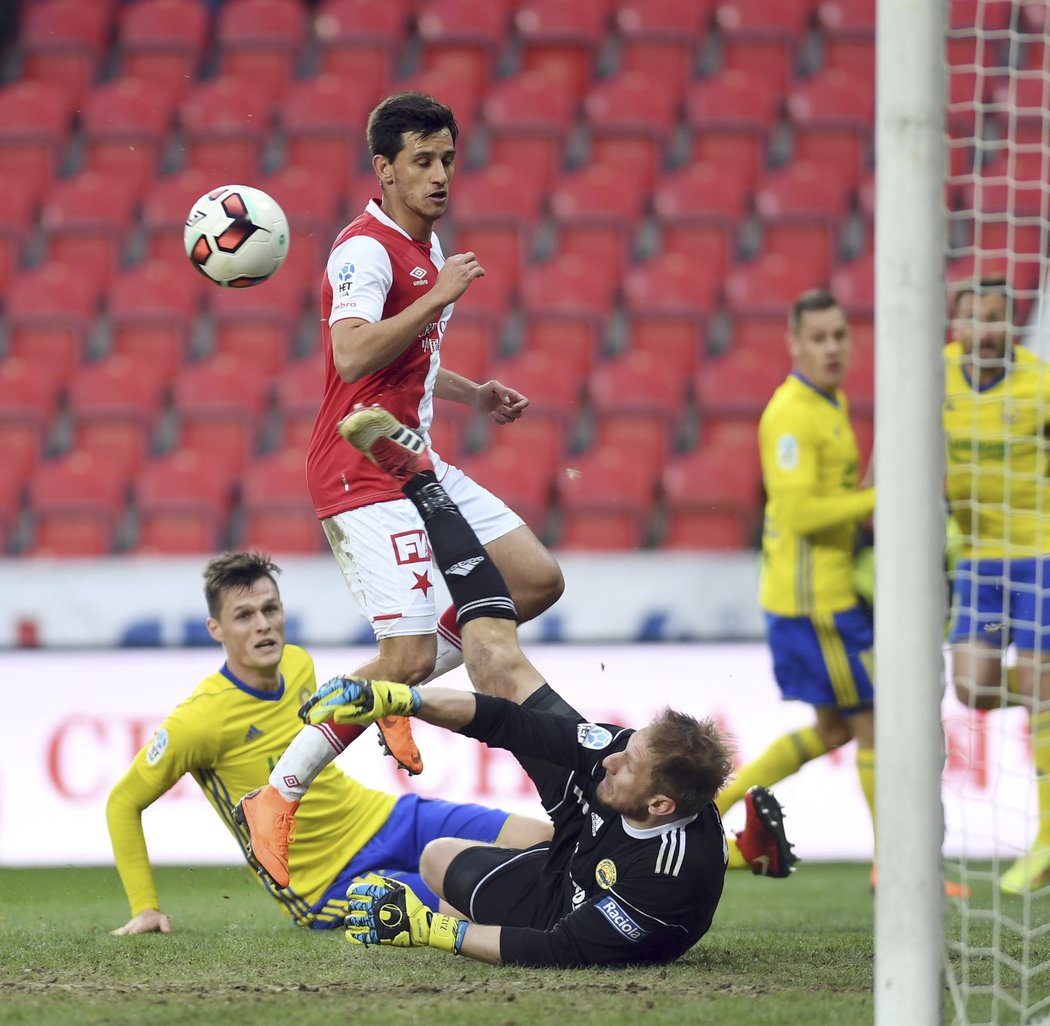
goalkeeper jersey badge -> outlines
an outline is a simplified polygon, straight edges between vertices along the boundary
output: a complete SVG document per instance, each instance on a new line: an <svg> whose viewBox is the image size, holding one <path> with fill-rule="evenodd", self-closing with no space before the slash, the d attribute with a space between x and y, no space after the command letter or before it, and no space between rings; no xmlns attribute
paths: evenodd
<svg viewBox="0 0 1050 1026"><path fill-rule="evenodd" d="M595 877L598 884L602 889L610 889L615 885L617 878L617 873L615 865L613 861L609 859L603 859L598 863L595 873Z"/></svg>
<svg viewBox="0 0 1050 1026"><path fill-rule="evenodd" d="M582 747L593 750L599 750L608 746L612 739L611 732L605 728L592 723L580 723L577 728L578 741Z"/></svg>

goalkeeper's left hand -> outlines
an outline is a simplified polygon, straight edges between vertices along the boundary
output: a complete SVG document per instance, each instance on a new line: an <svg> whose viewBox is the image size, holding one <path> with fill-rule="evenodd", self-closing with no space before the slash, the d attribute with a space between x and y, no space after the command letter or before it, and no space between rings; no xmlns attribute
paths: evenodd
<svg viewBox="0 0 1050 1026"><path fill-rule="evenodd" d="M367 945L380 944L404 947L428 946L458 954L467 928L465 921L435 912L422 903L412 890L399 881L372 874L347 890L350 912L346 919L348 942Z"/></svg>
<svg viewBox="0 0 1050 1026"><path fill-rule="evenodd" d="M385 716L409 716L417 713L422 702L416 689L397 683L385 681L372 681L346 676L338 676L325 681L300 709L299 715L306 723L319 724L330 720L342 724L368 725Z"/></svg>

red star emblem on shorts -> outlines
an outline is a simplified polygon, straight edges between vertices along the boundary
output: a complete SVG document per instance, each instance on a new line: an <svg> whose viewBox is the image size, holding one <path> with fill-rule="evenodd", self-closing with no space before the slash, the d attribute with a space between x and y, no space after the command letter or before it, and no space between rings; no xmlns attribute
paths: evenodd
<svg viewBox="0 0 1050 1026"><path fill-rule="evenodd" d="M433 586L429 576L429 572L425 572L421 574L413 571L416 581L411 590L420 590L426 598L429 591Z"/></svg>

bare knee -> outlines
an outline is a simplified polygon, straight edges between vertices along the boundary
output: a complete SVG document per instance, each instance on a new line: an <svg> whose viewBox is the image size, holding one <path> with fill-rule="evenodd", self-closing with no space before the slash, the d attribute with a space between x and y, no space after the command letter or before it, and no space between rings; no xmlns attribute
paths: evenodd
<svg viewBox="0 0 1050 1026"><path fill-rule="evenodd" d="M417 635L383 639L380 643L379 656L366 668L362 668L362 674L377 679L384 679L414 685L424 680L433 672L436 658L436 639L434 635Z"/></svg>
<svg viewBox="0 0 1050 1026"><path fill-rule="evenodd" d="M440 898L444 899L444 879L449 864L461 848L457 839L449 838L437 838L426 845L421 853L419 867L421 875L426 883Z"/></svg>
<svg viewBox="0 0 1050 1026"><path fill-rule="evenodd" d="M843 723L834 725L824 724L818 725L817 729L824 743L829 750L841 747L852 740L852 734L847 725Z"/></svg>

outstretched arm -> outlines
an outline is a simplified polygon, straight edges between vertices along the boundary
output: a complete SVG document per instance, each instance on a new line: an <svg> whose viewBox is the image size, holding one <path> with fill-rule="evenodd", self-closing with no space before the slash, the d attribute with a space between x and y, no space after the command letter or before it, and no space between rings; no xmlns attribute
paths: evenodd
<svg viewBox="0 0 1050 1026"><path fill-rule="evenodd" d="M170 919L159 910L159 900L154 877L149 859L141 821L141 811L159 797L141 776L134 763L113 788L107 803L107 821L117 869L130 905L132 917L124 926L112 931L116 936L154 932L171 933Z"/></svg>

